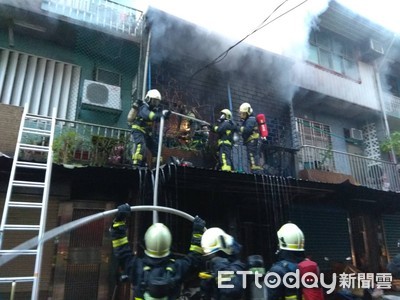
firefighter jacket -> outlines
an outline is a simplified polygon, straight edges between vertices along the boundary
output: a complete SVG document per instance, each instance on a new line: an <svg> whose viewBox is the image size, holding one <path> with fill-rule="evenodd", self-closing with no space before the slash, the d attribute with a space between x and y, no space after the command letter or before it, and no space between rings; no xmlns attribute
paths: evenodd
<svg viewBox="0 0 400 300"><path fill-rule="evenodd" d="M192 238L192 242L189 253L185 256L181 258L175 259L170 255L162 258L155 258L144 255L144 257L139 257L132 254L132 250L129 245L126 233L126 225L124 220L119 222L114 222L110 229L113 246L113 252L133 286L134 298L136 300L144 299L145 294L151 295L154 299L158 298L172 300L177 299L179 295L183 281L193 272L200 267L202 255L200 243L201 237L201 233L197 232L193 232ZM160 286L162 290L159 296L153 294L153 289L160 289Z"/></svg>
<svg viewBox="0 0 400 300"><path fill-rule="evenodd" d="M232 255L223 255L215 257L205 264L208 266L209 278L202 278L201 283L202 299L225 300L243 299L244 294L243 283L243 278L242 274L237 274L237 271L242 271L246 270L246 266L239 258L240 250L241 246L235 242L234 251ZM218 288L218 281L223 282L223 284L232 285L232 288ZM230 271L233 273L227 274L221 273L221 271Z"/></svg>
<svg viewBox="0 0 400 300"><path fill-rule="evenodd" d="M147 103L143 103L138 109L138 112L134 120L133 120L131 128L134 129L138 130L144 133L145 134L150 134L152 130L153 125L155 121L159 121L162 115L162 111L159 107L151 108Z"/></svg>
<svg viewBox="0 0 400 300"><path fill-rule="evenodd" d="M231 146L233 145L233 138L236 127L232 120L224 120L220 122L215 124L212 129L213 129L213 131L217 133L218 137L218 146L222 145L220 144L225 144Z"/></svg>
<svg viewBox="0 0 400 300"><path fill-rule="evenodd" d="M293 251L284 250L280 250L279 255L278 261L273 264L267 273L273 272L280 277L280 284L276 288L272 288L268 287L268 300L296 300L301 299L301 290L294 288L289 288L285 287L282 279L286 273L292 272L296 272L297 264L303 260L304 260L304 252L300 251L296 253ZM273 276L269 276L269 281L270 279L272 284L277 279Z"/></svg>
<svg viewBox="0 0 400 300"><path fill-rule="evenodd" d="M252 140L257 139L260 137L257 120L253 114L252 113L249 117L244 120L242 124L239 128L239 130L242 135L243 141L245 144Z"/></svg>

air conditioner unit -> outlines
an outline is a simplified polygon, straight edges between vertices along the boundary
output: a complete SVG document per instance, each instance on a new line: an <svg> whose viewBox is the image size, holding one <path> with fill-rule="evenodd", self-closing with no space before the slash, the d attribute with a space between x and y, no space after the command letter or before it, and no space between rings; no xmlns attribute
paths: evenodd
<svg viewBox="0 0 400 300"><path fill-rule="evenodd" d="M374 61L376 59L382 57L383 54L384 56L384 48L381 42L378 41L373 39L369 39L364 42L365 46L362 47L361 53L361 57L363 61L368 62Z"/></svg>
<svg viewBox="0 0 400 300"><path fill-rule="evenodd" d="M361 130L354 128L350 128L350 138L357 140L363 140L363 134L362 130Z"/></svg>
<svg viewBox="0 0 400 300"><path fill-rule="evenodd" d="M103 111L121 111L121 89L119 86L115 86L89 80L85 80L83 85L82 102L82 107L88 109L98 110Z"/></svg>
<svg viewBox="0 0 400 300"><path fill-rule="evenodd" d="M379 42L375 40L371 39L369 40L370 48L371 50L378 53L382 55L384 54L384 50L383 45Z"/></svg>

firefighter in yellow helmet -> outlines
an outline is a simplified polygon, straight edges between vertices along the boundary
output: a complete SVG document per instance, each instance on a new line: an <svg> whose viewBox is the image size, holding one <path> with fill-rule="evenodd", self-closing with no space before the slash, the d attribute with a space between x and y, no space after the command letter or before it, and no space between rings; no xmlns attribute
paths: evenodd
<svg viewBox="0 0 400 300"><path fill-rule="evenodd" d="M232 115L231 111L227 109L223 109L219 118L216 123L212 128L213 131L217 133L218 137L217 143L218 147L219 169L223 171L233 171L232 156L233 138L236 127L232 120Z"/></svg>
<svg viewBox="0 0 400 300"><path fill-rule="evenodd" d="M149 149L154 161L157 155L158 145L157 139L153 137L152 131L154 122L158 122L163 115L167 119L171 112L168 110L161 110L160 104L162 99L159 90L153 89L147 92L144 101L140 101L140 104L136 107L136 111L132 120L130 120L132 132L133 147L132 156L132 162L134 167L146 167L146 155L147 149Z"/></svg>
<svg viewBox="0 0 400 300"><path fill-rule="evenodd" d="M260 165L260 135L257 121L253 113L253 109L249 103L245 102L240 105L239 110L240 118L242 123L239 127L239 131L242 136L244 146L246 146L247 152L248 162L250 169L250 173L262 173L263 168Z"/></svg>
<svg viewBox="0 0 400 300"><path fill-rule="evenodd" d="M183 281L194 272L198 272L201 265L202 259L201 237L205 229L205 221L196 216L193 222L193 227L190 250L188 254L182 258L174 259L171 253L170 249L172 241L172 236L168 227L161 223L155 223L148 228L144 236L145 244L144 257L139 257L133 254L128 242L126 221L131 213L130 206L126 204L118 206L118 211L114 219L110 229L112 240L113 252L133 286L134 299L160 299L165 300L178 299Z"/></svg>
<svg viewBox="0 0 400 300"><path fill-rule="evenodd" d="M243 299L244 294L243 283L243 278L242 274L237 274L237 271L244 271L247 267L240 259L241 244L240 246L233 237L220 228L216 227L213 227L206 230L203 235L201 240L201 244L204 254L206 270L200 273L201 284L202 299ZM223 282L234 286L230 288L218 288L218 284ZM220 272L223 271L233 271L233 274L225 274ZM229 282L224 281L227 279L226 276L229 276Z"/></svg>
<svg viewBox="0 0 400 300"><path fill-rule="evenodd" d="M301 295L299 290L295 288L287 288L283 283L282 279L285 274L289 272L295 272L297 268L297 264L305 259L304 244L304 235L301 229L296 224L290 223L285 223L277 232L277 237L279 242L278 261L273 264L269 271L271 276L268 277L268 281L272 283L268 287L268 300L294 300L301 299ZM278 278L273 277L271 274L275 274L280 277L280 285L275 288L271 288Z"/></svg>

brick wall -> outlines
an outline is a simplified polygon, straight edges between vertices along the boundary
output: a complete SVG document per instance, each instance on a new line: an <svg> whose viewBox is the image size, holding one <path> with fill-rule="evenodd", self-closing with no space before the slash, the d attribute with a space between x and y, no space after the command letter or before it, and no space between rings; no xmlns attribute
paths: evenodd
<svg viewBox="0 0 400 300"><path fill-rule="evenodd" d="M19 128L21 120L23 109L22 107L0 104L0 128L1 132L0 143L0 152L10 156L14 155L15 148L17 140Z"/></svg>

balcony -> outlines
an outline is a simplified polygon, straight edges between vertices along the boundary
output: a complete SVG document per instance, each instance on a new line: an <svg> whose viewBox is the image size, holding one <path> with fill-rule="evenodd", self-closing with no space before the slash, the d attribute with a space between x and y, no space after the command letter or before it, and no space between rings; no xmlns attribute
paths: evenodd
<svg viewBox="0 0 400 300"><path fill-rule="evenodd" d="M94 25L110 32L110 33L123 34L133 37L139 37L143 19L143 12L136 9L132 8L109 1L99 0L43 0L41 6L42 10L46 11L67 17L71 19L83 22L89 25Z"/></svg>
<svg viewBox="0 0 400 300"><path fill-rule="evenodd" d="M69 166L123 167L129 164L130 131L126 129L116 128L87 123L71 121L62 119L56 119L56 125L53 145L54 163ZM20 150L19 156L23 160L37 162L43 162L46 158L41 151ZM37 136L26 134L22 136L22 143L33 144L40 146L48 144L48 138L37 140L32 140ZM30 121L29 128L46 129L47 123L35 121Z"/></svg>
<svg viewBox="0 0 400 300"><path fill-rule="evenodd" d="M62 119L56 119L56 128L53 146L55 163L64 165L108 167L130 167L131 143L130 130ZM313 174L308 180L335 183L340 183L347 180L354 184L378 190L400 192L400 175L398 166L390 162L369 158L363 156L312 146L303 146L295 154L298 164L299 178L306 179L301 175L308 172ZM28 152L22 150L19 154L23 160L41 162L40 152L36 153ZM45 145L49 140L31 141L29 136L22 136L22 143ZM177 154L169 152L178 148L163 147L163 155L171 156ZM42 129L43 124L39 122L30 124L30 127ZM202 165L205 161L200 161L198 166ZM328 179L327 182L319 178ZM188 151L192 154L197 151ZM336 182L331 180L336 177Z"/></svg>
<svg viewBox="0 0 400 300"><path fill-rule="evenodd" d="M315 170L326 175L340 175L345 179L349 179L352 183L374 189L389 191L400 192L400 177L398 167L393 163L338 151L311 146L302 146L300 150L297 154L297 158L299 165L300 175L303 170Z"/></svg>

